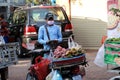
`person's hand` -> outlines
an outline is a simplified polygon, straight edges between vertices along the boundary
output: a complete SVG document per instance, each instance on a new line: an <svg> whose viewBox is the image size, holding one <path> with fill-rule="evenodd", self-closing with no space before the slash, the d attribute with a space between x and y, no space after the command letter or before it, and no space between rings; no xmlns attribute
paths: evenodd
<svg viewBox="0 0 120 80"><path fill-rule="evenodd" d="M50 43L49 39L46 43L46 44L50 44Z"/></svg>
<svg viewBox="0 0 120 80"><path fill-rule="evenodd" d="M58 40L53 40L53 42L58 43Z"/></svg>
<svg viewBox="0 0 120 80"><path fill-rule="evenodd" d="M47 44L56 43L57 45L58 41L59 40L49 40L45 43Z"/></svg>

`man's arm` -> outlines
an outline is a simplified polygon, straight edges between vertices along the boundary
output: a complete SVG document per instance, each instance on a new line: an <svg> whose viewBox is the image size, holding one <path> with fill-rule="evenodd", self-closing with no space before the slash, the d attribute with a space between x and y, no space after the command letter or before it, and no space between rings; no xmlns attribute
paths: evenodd
<svg viewBox="0 0 120 80"><path fill-rule="evenodd" d="M39 29L38 34L38 42L42 44L46 44L46 41L42 38L44 38L44 27L42 25Z"/></svg>
<svg viewBox="0 0 120 80"><path fill-rule="evenodd" d="M62 34L59 27L58 28L58 42L62 42Z"/></svg>

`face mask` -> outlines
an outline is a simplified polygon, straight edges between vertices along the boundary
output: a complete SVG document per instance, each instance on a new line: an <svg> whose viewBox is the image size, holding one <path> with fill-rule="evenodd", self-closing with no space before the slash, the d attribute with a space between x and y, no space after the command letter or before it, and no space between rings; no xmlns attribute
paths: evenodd
<svg viewBox="0 0 120 80"><path fill-rule="evenodd" d="M48 21L47 24L49 25L53 25L54 23L54 21Z"/></svg>

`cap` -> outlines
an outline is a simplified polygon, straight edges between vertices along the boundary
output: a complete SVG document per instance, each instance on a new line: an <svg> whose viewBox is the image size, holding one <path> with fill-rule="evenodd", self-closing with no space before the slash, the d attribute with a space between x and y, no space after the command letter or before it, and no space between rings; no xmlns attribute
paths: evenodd
<svg viewBox="0 0 120 80"><path fill-rule="evenodd" d="M47 13L45 17L46 20L49 20L54 19L54 15L51 13Z"/></svg>

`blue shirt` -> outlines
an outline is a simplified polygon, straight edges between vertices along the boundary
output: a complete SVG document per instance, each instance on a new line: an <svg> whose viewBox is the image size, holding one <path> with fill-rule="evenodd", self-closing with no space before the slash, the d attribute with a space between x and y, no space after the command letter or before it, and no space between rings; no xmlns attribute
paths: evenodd
<svg viewBox="0 0 120 80"><path fill-rule="evenodd" d="M60 27L56 25L50 26L47 25L47 29L50 37L50 40L59 40L57 41L60 42L62 41L62 34L60 30ZM48 37L46 32L45 25L44 25L40 27L38 33L38 42L42 44L43 44L44 48L44 50L48 50L51 48L45 43L48 41L49 41Z"/></svg>

